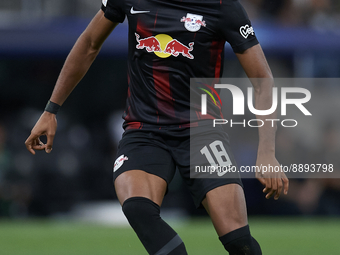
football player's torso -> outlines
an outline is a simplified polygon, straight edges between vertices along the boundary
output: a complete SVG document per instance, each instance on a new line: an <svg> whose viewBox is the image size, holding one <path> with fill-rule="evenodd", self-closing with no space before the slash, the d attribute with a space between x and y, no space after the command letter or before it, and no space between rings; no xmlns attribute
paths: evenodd
<svg viewBox="0 0 340 255"><path fill-rule="evenodd" d="M144 122L148 120L152 123L181 123L189 121L190 96L190 77L220 77L222 68L223 52L225 40L220 37L218 20L219 14L220 1L191 1L183 2L179 1L131 0L125 0L123 10L127 16L129 24L129 88L130 96L127 101L129 112L127 121L140 120Z"/></svg>

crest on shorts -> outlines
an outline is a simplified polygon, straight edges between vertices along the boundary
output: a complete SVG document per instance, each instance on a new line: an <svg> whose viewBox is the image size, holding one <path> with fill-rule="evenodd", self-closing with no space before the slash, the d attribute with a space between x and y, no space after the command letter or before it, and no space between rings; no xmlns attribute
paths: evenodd
<svg viewBox="0 0 340 255"><path fill-rule="evenodd" d="M201 27L201 26L205 27L206 25L205 21L203 20L203 16L195 14L187 13L187 16L185 17L183 16L180 21L183 22L184 22L184 27L189 31L194 32L198 31Z"/></svg>
<svg viewBox="0 0 340 255"><path fill-rule="evenodd" d="M119 156L116 160L114 164L113 172L117 171L122 165L123 165L124 161L128 160L128 157L123 155Z"/></svg>

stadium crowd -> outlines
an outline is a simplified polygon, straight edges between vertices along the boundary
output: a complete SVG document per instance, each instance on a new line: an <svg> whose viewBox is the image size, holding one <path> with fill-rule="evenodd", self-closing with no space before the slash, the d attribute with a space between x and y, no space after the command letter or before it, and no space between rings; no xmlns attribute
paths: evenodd
<svg viewBox="0 0 340 255"><path fill-rule="evenodd" d="M333 0L257 0L242 0L249 15L253 19L271 23L274 22L286 26L307 26L319 29L326 29L324 30L333 29L338 30L337 24L339 23L340 15L340 5L339 1Z"/></svg>

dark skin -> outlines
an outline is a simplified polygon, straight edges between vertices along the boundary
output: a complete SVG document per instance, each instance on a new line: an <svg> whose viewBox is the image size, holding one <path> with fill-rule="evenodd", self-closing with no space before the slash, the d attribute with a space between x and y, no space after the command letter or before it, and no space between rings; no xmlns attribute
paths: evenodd
<svg viewBox="0 0 340 255"><path fill-rule="evenodd" d="M99 52L103 43L117 25L104 17L104 13L100 10L95 16L86 29L78 39L66 60L57 81L50 100L55 103L62 105L69 95L86 73ZM243 226L247 225L247 218L246 207L243 190L238 184L228 184L214 189L208 192L202 203L209 214L218 235L221 236ZM123 173L117 177L114 184L118 198L121 204L128 198L136 196L145 197L150 199L161 206L168 184L161 178L137 169ZM252 80L255 92L255 108L261 110L269 109L271 105L273 78L270 70L260 45L256 45L241 54L236 54L248 77L264 78L261 82ZM35 125L25 143L28 150L33 154L44 149L47 153L51 152L57 127L56 115L45 111ZM259 142L256 165L263 165L280 166L275 157L275 136L276 128L267 123L259 129ZM266 193L266 198L274 197L274 199L278 199L281 193L288 194L289 181L283 172L277 173L257 173L256 177L264 186L263 192ZM275 113L268 116L255 116L259 119L275 119ZM46 144L42 143L39 138L44 135L48 138Z"/></svg>

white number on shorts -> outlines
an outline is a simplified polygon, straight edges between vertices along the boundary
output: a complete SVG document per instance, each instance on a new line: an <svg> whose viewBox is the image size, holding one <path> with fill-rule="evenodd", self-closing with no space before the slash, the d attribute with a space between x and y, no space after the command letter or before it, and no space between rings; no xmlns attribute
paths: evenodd
<svg viewBox="0 0 340 255"><path fill-rule="evenodd" d="M231 161L228 154L221 141L217 140L209 144L209 146L213 154L217 161L217 164L207 146L205 146L200 150L201 154L205 156L210 165L215 167L220 166L228 166L232 165ZM217 170L218 175L221 176L226 173L224 172L218 172Z"/></svg>

